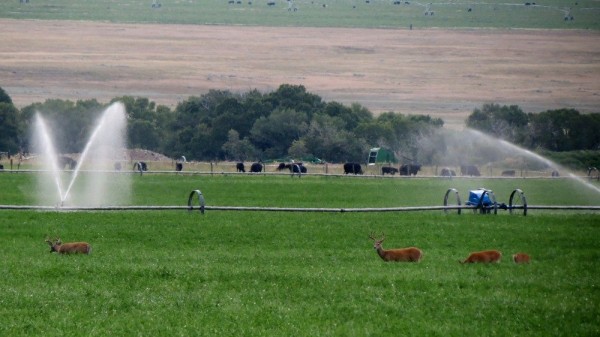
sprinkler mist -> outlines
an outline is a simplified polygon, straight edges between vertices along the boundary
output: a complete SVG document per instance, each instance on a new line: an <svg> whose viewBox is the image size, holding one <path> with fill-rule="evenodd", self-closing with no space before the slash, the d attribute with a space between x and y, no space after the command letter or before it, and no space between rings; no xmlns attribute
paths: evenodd
<svg viewBox="0 0 600 337"><path fill-rule="evenodd" d="M475 134L478 138L491 138L501 146L508 150L519 154L544 164L545 165L556 168L563 172L567 172L568 177L576 181L586 187L600 194L600 189L597 185L592 184L564 168L552 161L540 155L526 149L520 147L507 141L500 139L496 139L488 136L478 131L470 129L466 129L471 133Z"/></svg>
<svg viewBox="0 0 600 337"><path fill-rule="evenodd" d="M524 170L541 171L549 170L555 172L560 172L561 177L570 179L580 185L600 195L600 188L596 185L545 157L516 145L508 141L493 137L472 129L466 128L459 132L452 130L441 130L432 137L425 137L418 142L424 152L433 153L436 161L449 166L459 166L465 164L475 164L490 167L520 168Z"/></svg>
<svg viewBox="0 0 600 337"><path fill-rule="evenodd" d="M66 173L60 165L61 161L54 145L52 135L46 122L40 114L36 116L34 132L34 148L43 156L43 172L38 175L38 204L52 204L61 207L65 205L76 206L99 206L116 205L125 203L129 200L130 192L130 174L118 174L114 169L114 162L125 159L126 121L126 115L124 105L118 102L111 105L103 112L93 128L91 135L78 159L76 166L72 171ZM69 183L63 185L63 179Z"/></svg>

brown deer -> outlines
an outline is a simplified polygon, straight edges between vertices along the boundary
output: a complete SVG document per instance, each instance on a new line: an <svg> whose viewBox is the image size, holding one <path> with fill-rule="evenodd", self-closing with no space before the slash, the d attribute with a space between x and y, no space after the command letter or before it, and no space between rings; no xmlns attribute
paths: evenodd
<svg viewBox="0 0 600 337"><path fill-rule="evenodd" d="M78 253L85 254L90 254L92 249L90 244L86 242L79 242L65 243L63 244L59 238L53 241L48 238L47 237L46 241L50 246L50 252L56 252L60 254L74 254Z"/></svg>
<svg viewBox="0 0 600 337"><path fill-rule="evenodd" d="M379 240L375 238L374 234L370 234L369 238L374 241L374 248L377 252L380 257L385 261L406 262L417 262L421 259L423 254L421 250L415 247L404 248L400 249L394 249L384 250L382 247L382 243L385 239L385 236L382 232L382 236Z"/></svg>
<svg viewBox="0 0 600 337"><path fill-rule="evenodd" d="M467 259L463 261L458 261L461 263L499 263L501 259L502 255L500 251L494 250L487 250L489 251L474 252L469 255Z"/></svg>
<svg viewBox="0 0 600 337"><path fill-rule="evenodd" d="M530 263L530 257L528 254L524 253L517 253L512 256L514 262L518 264L523 263Z"/></svg>

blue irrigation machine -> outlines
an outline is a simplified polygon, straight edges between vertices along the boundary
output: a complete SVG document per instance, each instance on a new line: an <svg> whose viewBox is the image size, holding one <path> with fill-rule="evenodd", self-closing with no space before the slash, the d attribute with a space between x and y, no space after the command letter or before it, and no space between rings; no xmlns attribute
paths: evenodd
<svg viewBox="0 0 600 337"><path fill-rule="evenodd" d="M468 200L462 205L458 191L453 188L449 188L446 192L444 199L445 212L448 213L455 210L460 214L462 209L471 209L474 213L485 214L497 214L498 209L507 210L512 214L517 214L522 213L524 216L527 215L527 201L525 195L521 189L514 189L510 195L508 204L504 203L497 203L494 191L484 188L479 188L474 190L470 190Z"/></svg>

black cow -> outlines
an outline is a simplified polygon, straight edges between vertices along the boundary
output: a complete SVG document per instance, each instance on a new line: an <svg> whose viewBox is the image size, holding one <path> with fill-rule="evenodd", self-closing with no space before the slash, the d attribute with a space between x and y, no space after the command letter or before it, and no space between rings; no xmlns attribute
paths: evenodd
<svg viewBox="0 0 600 337"><path fill-rule="evenodd" d="M399 170L393 167L382 167L382 175L388 174L395 175Z"/></svg>
<svg viewBox="0 0 600 337"><path fill-rule="evenodd" d="M445 177L449 177L456 176L456 175L455 171L449 168L442 168L441 172L441 176Z"/></svg>
<svg viewBox="0 0 600 337"><path fill-rule="evenodd" d="M461 175L466 176L464 175L475 176L480 176L480 173L477 167L473 165L461 165L460 170L461 168Z"/></svg>
<svg viewBox="0 0 600 337"><path fill-rule="evenodd" d="M402 166L401 164L399 171L400 175L405 175L409 176L414 175L416 176L418 172L421 168L421 165L419 164L403 164Z"/></svg>
<svg viewBox="0 0 600 337"><path fill-rule="evenodd" d="M357 174L363 174L362 168L360 164L358 163L345 163L344 166L344 174L349 174L351 173L356 175Z"/></svg>
<svg viewBox="0 0 600 337"><path fill-rule="evenodd" d="M504 176L510 177L514 177L516 173L515 170L504 170L506 171L502 171L501 175Z"/></svg>
<svg viewBox="0 0 600 337"><path fill-rule="evenodd" d="M293 163L288 165L290 166L289 168L291 172L295 174L298 174L303 173L301 174L307 173L307 168L302 164L304 163Z"/></svg>
<svg viewBox="0 0 600 337"><path fill-rule="evenodd" d="M279 171L286 169L293 173L299 173L297 174L303 173L307 173L307 168L302 164L304 163L289 163L291 164L280 163L277 169Z"/></svg>
<svg viewBox="0 0 600 337"><path fill-rule="evenodd" d="M595 167L588 167L588 175L589 179L594 179L594 172L596 176L596 179L600 181L600 171ZM555 171L553 173L553 177L555 176L554 173L555 172L556 172L556 177L558 177L558 171Z"/></svg>
<svg viewBox="0 0 600 337"><path fill-rule="evenodd" d="M255 173L257 173L262 172L263 168L263 165L259 163L254 163L251 165L250 172Z"/></svg>
<svg viewBox="0 0 600 337"><path fill-rule="evenodd" d="M147 171L147 164L144 162L136 162L133 167L133 170L138 171Z"/></svg>
<svg viewBox="0 0 600 337"><path fill-rule="evenodd" d="M181 172L183 168L183 163L177 162L176 164L176 168L175 166L177 172Z"/></svg>
<svg viewBox="0 0 600 337"><path fill-rule="evenodd" d="M236 168L237 172L241 172L245 173L246 172L245 170L245 166L243 162L240 162L236 164Z"/></svg>
<svg viewBox="0 0 600 337"><path fill-rule="evenodd" d="M58 158L58 164L60 169L64 169L65 167L68 169L73 170L75 169L77 165L77 161L76 161L69 157L65 156L62 156Z"/></svg>

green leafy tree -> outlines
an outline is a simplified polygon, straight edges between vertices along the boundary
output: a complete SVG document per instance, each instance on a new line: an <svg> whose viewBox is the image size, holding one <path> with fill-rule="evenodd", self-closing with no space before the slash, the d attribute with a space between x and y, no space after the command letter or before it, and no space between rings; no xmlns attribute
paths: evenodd
<svg viewBox="0 0 600 337"><path fill-rule="evenodd" d="M360 104L355 103L350 107L345 106L340 103L336 102L329 102L324 107L323 111L326 115L337 118L344 122L343 126L345 130L352 131L357 127L360 123L372 120L372 114L366 109L359 105Z"/></svg>
<svg viewBox="0 0 600 337"><path fill-rule="evenodd" d="M355 134L363 138L370 147L386 146L387 140L392 138L393 131L390 125L382 123L375 119L376 120L372 120L360 123L355 130Z"/></svg>
<svg viewBox="0 0 600 337"><path fill-rule="evenodd" d="M282 110L293 110L305 113L310 118L316 113L322 110L325 104L322 102L322 98L317 95L307 92L305 87L301 85L282 84L276 91L267 95L266 100L272 105L273 109Z"/></svg>
<svg viewBox="0 0 600 337"><path fill-rule="evenodd" d="M155 151L159 149L160 145L160 133L153 122L154 121L140 120L135 119L128 122L127 129L128 146L131 148L140 148Z"/></svg>
<svg viewBox="0 0 600 337"><path fill-rule="evenodd" d="M4 89L0 87L0 103L6 103L10 105L14 105L13 104L11 97L6 93Z"/></svg>
<svg viewBox="0 0 600 337"><path fill-rule="evenodd" d="M310 153L306 146L306 142L302 139L299 139L294 141L288 150L288 155L292 158L298 159L300 160L303 158L313 157L312 153Z"/></svg>
<svg viewBox="0 0 600 337"><path fill-rule="evenodd" d="M14 154L20 151L21 135L21 126L18 109L11 103L4 102L0 102L0 152L7 152L10 154Z"/></svg>
<svg viewBox="0 0 600 337"><path fill-rule="evenodd" d="M358 137L353 133L344 129L344 122L338 118L331 117L326 115L315 116L311 122L308 132L302 139L304 141L306 149L315 156L330 162L363 161L368 150L368 146L363 138Z"/></svg>
<svg viewBox="0 0 600 337"><path fill-rule="evenodd" d="M193 96L182 102L177 105L174 116L171 120L168 127L169 135L167 142L168 145L164 147L165 153L171 156L177 156L185 155L187 158L199 160L208 160L219 158L223 154L221 148L226 139L229 128L225 126L217 132L213 129L214 120L218 117L218 107L225 101L235 96L229 91L210 90L209 92L199 97Z"/></svg>
<svg viewBox="0 0 600 337"><path fill-rule="evenodd" d="M388 148L396 154L398 158L404 157L404 160L420 160L421 142L426 138L431 136L434 130L441 128L443 125L443 121L426 115L410 115L406 116L398 113L390 112L380 114L375 120L360 123L356 129L355 134L363 136L365 140L371 147L375 146Z"/></svg>
<svg viewBox="0 0 600 337"><path fill-rule="evenodd" d="M266 158L277 158L286 156L288 149L294 141L299 139L307 132L309 119L305 113L290 109L281 110L277 109L271 113L268 117L261 117L255 122L251 131L251 135L250 139L255 146L264 153Z"/></svg>
<svg viewBox="0 0 600 337"><path fill-rule="evenodd" d="M508 106L504 105L492 104L484 104L481 109L475 109L471 115L467 119L466 123L468 127L481 131L485 133L514 143L522 143L526 133L526 127L529 121L528 115L521 110L522 109L515 105Z"/></svg>
<svg viewBox="0 0 600 337"><path fill-rule="evenodd" d="M19 152L23 142L23 125L20 114L17 108L13 105L12 100L8 94L0 87L0 152L8 152L9 154L13 154Z"/></svg>
<svg viewBox="0 0 600 337"><path fill-rule="evenodd" d="M147 98L141 97L124 96L122 97L114 98L111 103L118 101L124 103L128 118L127 132L128 144L129 148L140 148L155 151L163 149L162 141L167 137L167 130L173 116L169 108L165 106L158 106Z"/></svg>
<svg viewBox="0 0 600 337"><path fill-rule="evenodd" d="M531 148L541 148L553 151L560 151L583 150L591 149L595 150L600 149L600 136L597 134L600 129L600 114L589 114L583 115L573 109L548 110L538 114L530 114L530 130L527 145Z"/></svg>
<svg viewBox="0 0 600 337"><path fill-rule="evenodd" d="M600 150L600 129L600 113L591 113L589 114L582 114L574 124L574 127L579 131L574 134L573 148L577 150Z"/></svg>
<svg viewBox="0 0 600 337"><path fill-rule="evenodd" d="M246 118L250 116L245 113L244 107L237 98L232 97L226 99L216 107L216 116L212 121L212 132L215 143L223 143L227 141L229 130L235 130L242 137L248 136L251 128L254 122L253 118Z"/></svg>
<svg viewBox="0 0 600 337"><path fill-rule="evenodd" d="M75 102L67 100L51 99L41 103L37 103L27 106L22 109L24 123L27 127L26 134L32 134L33 120L35 113L40 113L44 118L48 127L51 131L55 146L58 152L63 153L72 153L81 152L84 148L87 142L95 124L106 106L99 103L95 100L82 100Z"/></svg>
<svg viewBox="0 0 600 337"><path fill-rule="evenodd" d="M228 141L222 145L222 149L225 153L226 159L240 161L244 161L250 159L255 159L257 151L247 138L240 140L238 131L232 129L228 133Z"/></svg>

